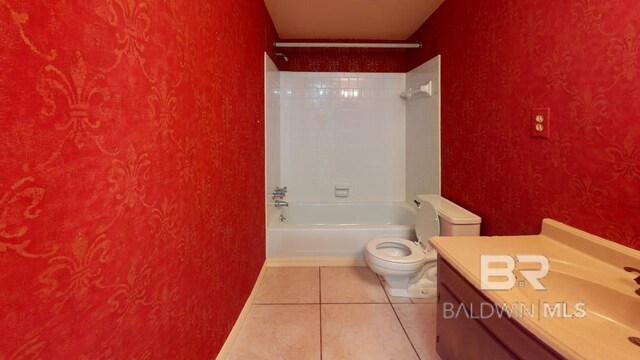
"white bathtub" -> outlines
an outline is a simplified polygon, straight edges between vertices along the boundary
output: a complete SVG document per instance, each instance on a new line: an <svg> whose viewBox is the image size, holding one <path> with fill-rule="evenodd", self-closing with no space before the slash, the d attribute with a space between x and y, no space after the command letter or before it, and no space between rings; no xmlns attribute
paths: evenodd
<svg viewBox="0 0 640 360"><path fill-rule="evenodd" d="M267 259L271 266L296 264L303 265L363 265L363 251L367 242L378 237L397 237L409 239L415 239L414 229L415 209L406 203L350 203L341 204L319 203L292 203L272 213L267 230ZM285 221L280 221L280 215L284 215Z"/></svg>

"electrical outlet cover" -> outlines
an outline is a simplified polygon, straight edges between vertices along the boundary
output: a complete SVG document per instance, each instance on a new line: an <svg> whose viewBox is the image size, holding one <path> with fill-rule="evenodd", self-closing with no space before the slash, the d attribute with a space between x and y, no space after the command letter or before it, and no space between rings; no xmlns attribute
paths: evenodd
<svg viewBox="0 0 640 360"><path fill-rule="evenodd" d="M531 121L531 133L532 137L549 138L550 134L550 108L534 108L532 112Z"/></svg>

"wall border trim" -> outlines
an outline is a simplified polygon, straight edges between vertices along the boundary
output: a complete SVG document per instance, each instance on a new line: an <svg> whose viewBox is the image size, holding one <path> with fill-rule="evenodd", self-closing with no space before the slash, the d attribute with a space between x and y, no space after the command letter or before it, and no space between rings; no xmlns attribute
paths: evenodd
<svg viewBox="0 0 640 360"><path fill-rule="evenodd" d="M231 348L237 337L240 330L246 319L250 309L257 294L259 288L263 280L267 267L267 262L265 261L257 278L253 288L249 296L232 329L226 339L220 351L216 358L218 360L222 360L226 359Z"/></svg>

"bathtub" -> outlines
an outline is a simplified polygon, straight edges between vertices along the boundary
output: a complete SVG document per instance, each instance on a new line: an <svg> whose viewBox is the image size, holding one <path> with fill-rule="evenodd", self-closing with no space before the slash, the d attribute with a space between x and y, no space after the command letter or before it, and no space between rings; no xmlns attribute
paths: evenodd
<svg viewBox="0 0 640 360"><path fill-rule="evenodd" d="M267 230L267 261L270 266L315 265L364 265L363 252L366 244L369 240L380 237L398 237L408 239L415 239L414 229L415 211L413 207L403 202L395 203L292 203L271 213Z"/></svg>

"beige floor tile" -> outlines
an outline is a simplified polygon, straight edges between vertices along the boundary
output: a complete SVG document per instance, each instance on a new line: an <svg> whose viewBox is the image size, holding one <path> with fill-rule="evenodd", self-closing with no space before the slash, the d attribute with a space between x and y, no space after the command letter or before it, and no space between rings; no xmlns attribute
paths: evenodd
<svg viewBox="0 0 640 360"><path fill-rule="evenodd" d="M319 305L253 305L229 353L228 360L274 360L278 359L295 360L317 360L321 359L320 350L320 316Z"/></svg>
<svg viewBox="0 0 640 360"><path fill-rule="evenodd" d="M390 305L386 304L322 304L322 354L323 360L406 360L414 360L418 358Z"/></svg>
<svg viewBox="0 0 640 360"><path fill-rule="evenodd" d="M436 316L437 306L434 302L433 304L395 304L393 305L402 324L416 350L420 356L421 360L429 360L440 359L436 352L435 344L436 334Z"/></svg>
<svg viewBox="0 0 640 360"><path fill-rule="evenodd" d="M316 267L292 267L290 268L267 268L264 278L259 288L253 304L282 304L305 303L319 303L319 269Z"/></svg>
<svg viewBox="0 0 640 360"><path fill-rule="evenodd" d="M322 303L388 303L387 297L375 273L366 267L321 267L321 299Z"/></svg>

